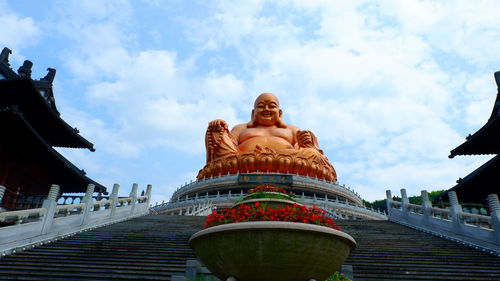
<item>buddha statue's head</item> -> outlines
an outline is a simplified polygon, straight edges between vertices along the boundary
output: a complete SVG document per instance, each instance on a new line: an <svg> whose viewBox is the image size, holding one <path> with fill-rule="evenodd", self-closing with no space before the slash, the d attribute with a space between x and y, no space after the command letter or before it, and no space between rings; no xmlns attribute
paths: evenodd
<svg viewBox="0 0 500 281"><path fill-rule="evenodd" d="M254 104L254 108L252 111L251 121L247 125L248 128L259 126L276 126L286 128L286 124L282 123L282 111L279 107L279 101L277 97L273 94L269 93L263 93L257 97Z"/></svg>

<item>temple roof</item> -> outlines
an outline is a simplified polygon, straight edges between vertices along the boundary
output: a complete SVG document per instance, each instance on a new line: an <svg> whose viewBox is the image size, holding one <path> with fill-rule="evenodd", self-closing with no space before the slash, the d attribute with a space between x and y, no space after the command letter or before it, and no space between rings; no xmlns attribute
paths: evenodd
<svg viewBox="0 0 500 281"><path fill-rule="evenodd" d="M441 194L433 201L436 202L440 199L447 201L447 192L450 191L455 191L460 202L469 203L485 203L486 198L489 194L493 194L495 193L500 195L500 190L498 186L500 182L500 155L497 155L465 177L457 180L457 185L456 185L447 191Z"/></svg>
<svg viewBox="0 0 500 281"><path fill-rule="evenodd" d="M467 155L490 154L496 154L500 153L500 91L499 89L491 115L486 124L475 133L467 137L465 142L450 152L449 158L452 158L457 155ZM494 75L497 86L500 90L500 72L496 72Z"/></svg>
<svg viewBox="0 0 500 281"><path fill-rule="evenodd" d="M11 79L0 80L0 108L9 107L16 107L30 124L43 138L49 145L59 147L84 148L94 151L93 144L81 136L76 128L73 128L62 119L55 108L55 103L51 103L42 96L39 89L35 85L36 83L43 84L43 79L39 81L34 81L28 78L17 78Z"/></svg>
<svg viewBox="0 0 500 281"><path fill-rule="evenodd" d="M24 185L19 184L24 190L28 189L31 193L36 193L36 189L40 189L44 190L49 188L51 184L58 184L61 188L61 192L66 193L85 192L88 184L94 184L96 192L100 191L105 192L106 188L102 185L94 181L86 176L84 171L79 169L50 146L44 139L44 137L35 130L24 114L15 107L4 107L0 112L0 121L3 126L0 132L0 136L2 140L0 144L0 150L4 150L4 153L15 156L15 162L20 163L19 175L34 175L37 180L31 182L22 178L17 180L15 175L11 180L16 181L24 181Z"/></svg>

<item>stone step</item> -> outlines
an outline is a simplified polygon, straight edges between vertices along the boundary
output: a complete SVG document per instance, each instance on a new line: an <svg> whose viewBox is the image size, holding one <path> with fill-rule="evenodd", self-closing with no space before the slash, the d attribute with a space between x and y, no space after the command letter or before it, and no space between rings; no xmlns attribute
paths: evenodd
<svg viewBox="0 0 500 281"><path fill-rule="evenodd" d="M205 218L195 217L158 215L141 217L79 234L17 254L0 259L0 280L171 280L171 275L184 275L186 260L195 259L196 255L187 244L189 237L195 232L201 229ZM387 221L337 221L343 230L353 236L359 245L345 263L353 266L355 280L490 280L500 280L500 258L456 243Z"/></svg>
<svg viewBox="0 0 500 281"><path fill-rule="evenodd" d="M187 244L189 237L201 228L205 218L195 217L157 215L159 216L147 216L77 234L73 236L20 253L0 259L0 280L170 280L172 275L184 275L186 260L196 258L195 254Z"/></svg>
<svg viewBox="0 0 500 281"><path fill-rule="evenodd" d="M345 262L353 266L355 280L454 280L500 280L500 258L465 246L457 243L412 229L401 225L386 221L343 221L336 222L347 233L354 237L358 243L357 247Z"/></svg>

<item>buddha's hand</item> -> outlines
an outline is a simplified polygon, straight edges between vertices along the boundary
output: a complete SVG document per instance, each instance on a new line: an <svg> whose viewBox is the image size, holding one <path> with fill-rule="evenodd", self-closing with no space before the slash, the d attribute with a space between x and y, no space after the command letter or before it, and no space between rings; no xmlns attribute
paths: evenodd
<svg viewBox="0 0 500 281"><path fill-rule="evenodd" d="M315 145L314 140L314 136L312 132L307 130L298 130L296 136L299 147L305 148L308 147L312 148L316 148Z"/></svg>
<svg viewBox="0 0 500 281"><path fill-rule="evenodd" d="M229 135L228 125L225 120L218 119L209 122L207 132L205 136L205 140L208 151L211 154L216 154L220 147L225 141L224 137Z"/></svg>
<svg viewBox="0 0 500 281"><path fill-rule="evenodd" d="M228 125L224 120L218 119L209 122L208 130L206 131L213 132L222 132L226 130L228 130Z"/></svg>

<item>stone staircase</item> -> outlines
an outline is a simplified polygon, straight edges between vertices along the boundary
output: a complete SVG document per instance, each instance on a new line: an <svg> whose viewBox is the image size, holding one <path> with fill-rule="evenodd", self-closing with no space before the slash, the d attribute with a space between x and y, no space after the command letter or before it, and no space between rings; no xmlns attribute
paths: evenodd
<svg viewBox="0 0 500 281"><path fill-rule="evenodd" d="M187 244L189 237L201 228L205 218L201 217L157 215L158 216L145 216L85 232L42 246L0 259L0 280L171 280L173 275L184 275L186 260L195 259L195 254ZM353 266L355 280L500 280L500 258L486 253L387 221L337 221L338 225L357 240L358 247L345 263Z"/></svg>
<svg viewBox="0 0 500 281"><path fill-rule="evenodd" d="M171 280L171 275L184 275L186 267L186 260L197 258L187 244L189 237L201 228L206 217L169 216L161 215L153 216L149 215L85 232L36 248L0 259L0 280Z"/></svg>
<svg viewBox="0 0 500 281"><path fill-rule="evenodd" d="M342 230L354 237L358 244L357 250L353 251L345 263L353 266L354 277L355 281L362 280L486 280L491 281L500 280L500 257L495 256L475 249L394 223L387 221L350 221L336 221Z"/></svg>

